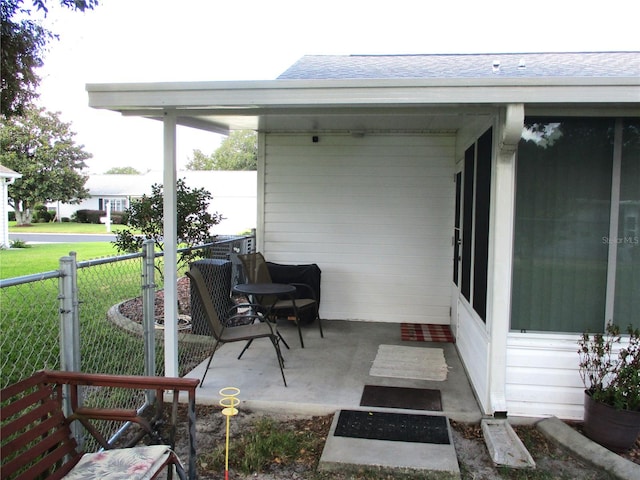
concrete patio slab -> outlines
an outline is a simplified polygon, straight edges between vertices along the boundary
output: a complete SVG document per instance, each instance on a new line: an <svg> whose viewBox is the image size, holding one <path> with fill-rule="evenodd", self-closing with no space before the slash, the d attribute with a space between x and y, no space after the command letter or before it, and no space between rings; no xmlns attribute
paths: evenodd
<svg viewBox="0 0 640 480"><path fill-rule="evenodd" d="M279 323L279 329L291 349L282 348L285 364L285 371L288 387L283 384L273 347L268 340L255 341L239 361L237 357L245 344L241 342L223 345L216 353L204 383L197 391L198 404L216 404L220 401L219 389L232 386L240 389L241 408L295 415L318 415L331 414L341 409L351 409L359 406L364 384L435 389L441 390L443 414L454 420L462 422L478 422L482 416L455 347L452 343L409 342L401 340L399 324L334 320L323 320L324 338L320 338L316 324L303 327L305 349L300 348L295 325L291 322ZM381 344L443 349L448 369L447 381L432 381L370 376L369 372ZM186 376L200 379L207 362L203 362Z"/></svg>

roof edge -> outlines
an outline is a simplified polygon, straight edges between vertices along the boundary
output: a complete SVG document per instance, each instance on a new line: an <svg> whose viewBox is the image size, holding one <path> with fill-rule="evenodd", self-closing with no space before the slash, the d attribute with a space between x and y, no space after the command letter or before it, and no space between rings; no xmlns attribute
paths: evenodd
<svg viewBox="0 0 640 480"><path fill-rule="evenodd" d="M431 78L427 79L415 78L385 79L315 79L311 80L289 79L262 80L218 81L158 82L116 83L86 83L86 92L148 91L165 91L232 90L309 89L332 88L368 88L419 87L467 87L514 86L518 87L527 86L636 86L640 85L640 77L530 77L524 78L502 77L497 76L493 78Z"/></svg>

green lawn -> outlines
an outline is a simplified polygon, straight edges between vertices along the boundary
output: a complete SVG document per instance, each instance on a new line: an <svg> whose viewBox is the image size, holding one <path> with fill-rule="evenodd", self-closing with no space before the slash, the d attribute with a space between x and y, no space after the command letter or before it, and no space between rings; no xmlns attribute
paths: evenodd
<svg viewBox="0 0 640 480"><path fill-rule="evenodd" d="M5 279L59 269L59 259L73 251L77 253L77 261L81 261L104 257L118 256L118 252L110 242L90 242L86 243L33 244L28 248L20 248L0 250L0 278Z"/></svg>
<svg viewBox="0 0 640 480"><path fill-rule="evenodd" d="M9 223L9 232L17 234L21 232L28 233L71 233L94 234L103 234L108 233L105 225L99 224L92 224L69 222L59 222L37 223L27 226L17 227L15 220ZM123 225L111 225L111 234L127 227Z"/></svg>
<svg viewBox="0 0 640 480"><path fill-rule="evenodd" d="M141 295L141 258L135 258L78 269L77 277L81 331L82 371L140 375L143 371L144 346L142 338L124 331L106 320L106 312L116 304ZM58 278L51 278L15 285L0 289L0 351L1 388L42 368L60 369L60 310ZM14 248L0 251L0 278L5 279L58 270L60 258L75 252L78 262L107 257L115 257L119 255L112 242L88 242L56 244L27 244L30 248ZM11 227L11 231L69 233L104 233L105 227L100 225L65 223L49 223L23 228ZM193 348L187 343L179 345L179 355L185 365L193 364ZM162 372L162 342L157 342L158 373ZM162 279L156 276L156 284L161 289Z"/></svg>
<svg viewBox="0 0 640 480"><path fill-rule="evenodd" d="M142 338L123 331L106 320L106 313L113 305L140 295L141 258L135 258L78 269L77 274L81 344L81 367L83 371L122 374L140 374L144 371L143 364L144 350ZM0 331L2 388L43 368L60 369L60 311L58 278L30 282L0 289ZM79 261L116 256L115 248L108 242L91 242L93 243L37 244L29 248L4 250L0 251L0 278L8 278L59 269L59 258L75 250Z"/></svg>
<svg viewBox="0 0 640 480"><path fill-rule="evenodd" d="M77 260L81 261L104 257L116 256L120 254L110 242L65 243L49 244L33 244L26 242L29 248L21 249L0 250L0 278L4 279L59 269L59 259L73 251L77 253ZM65 222L35 223L29 226L17 227L15 221L10 221L9 226L9 232L18 236L21 232L28 233L55 233L88 234L103 234L108 233L105 225ZM123 225L112 225L112 234L126 227Z"/></svg>
<svg viewBox="0 0 640 480"><path fill-rule="evenodd" d="M141 337L122 330L106 320L106 313L114 305L141 295L141 258L135 258L78 269L77 274L80 318L82 371L137 375L144 371L144 345ZM58 278L51 278L12 286L0 289L0 351L0 375L2 388L43 368L60 369L60 311ZM92 243L35 244L31 248L0 250L0 278L5 279L59 269L59 259L72 251L76 251L78 261L118 256L110 242L90 242ZM181 368L201 361L201 348L186 343L179 345ZM163 371L162 340L157 342L158 374ZM160 288L162 280L156 276L156 282Z"/></svg>

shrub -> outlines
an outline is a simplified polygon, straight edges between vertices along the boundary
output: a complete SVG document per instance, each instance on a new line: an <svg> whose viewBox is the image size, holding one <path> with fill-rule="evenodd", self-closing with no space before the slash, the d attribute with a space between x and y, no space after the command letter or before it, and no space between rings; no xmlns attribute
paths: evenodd
<svg viewBox="0 0 640 480"><path fill-rule="evenodd" d="M37 205L34 209L34 214L33 219L34 223L45 223L49 222L53 219L54 215L53 213L49 212L48 208L44 205Z"/></svg>
<svg viewBox="0 0 640 480"><path fill-rule="evenodd" d="M16 216L15 211L9 211L8 214L8 221L16 221Z"/></svg>
<svg viewBox="0 0 640 480"><path fill-rule="evenodd" d="M580 358L579 369L581 378L586 389L595 401L607 404L619 410L625 410L640 411L640 329L634 329L630 324L627 329L630 341L615 354L615 347L621 344L621 331L618 325L608 324L604 334L598 333L591 335L587 332L583 333L578 343L579 347L578 353Z"/></svg>
<svg viewBox="0 0 640 480"><path fill-rule="evenodd" d="M31 248L31 245L28 245L27 242L19 239L15 239L15 240L10 241L10 247L13 248Z"/></svg>
<svg viewBox="0 0 640 480"><path fill-rule="evenodd" d="M140 251L145 239L153 239L156 249L164 251L164 214L163 184L153 184L151 188L152 192L151 196L143 195L140 199L134 200L126 211L128 228L119 231L116 235L116 239L113 243L118 251L127 253ZM222 215L217 212L212 214L208 212L209 203L212 198L211 193L202 188L191 188L186 185L184 179L178 179L176 183L177 208L177 239L169 239L189 247L199 245L209 240L211 227L220 223L223 219ZM181 252L178 261L179 268L200 257L201 253L187 250ZM162 269L157 265L158 272L162 275Z"/></svg>
<svg viewBox="0 0 640 480"><path fill-rule="evenodd" d="M70 218L68 217L61 217L61 222L64 223L68 223L70 222Z"/></svg>
<svg viewBox="0 0 640 480"><path fill-rule="evenodd" d="M126 224L126 221L127 217L125 213L126 212L112 212L111 215L111 223L121 225Z"/></svg>
<svg viewBox="0 0 640 480"><path fill-rule="evenodd" d="M80 209L75 212L76 222L81 223L101 224L100 218L106 216L106 212L104 210L100 210Z"/></svg>

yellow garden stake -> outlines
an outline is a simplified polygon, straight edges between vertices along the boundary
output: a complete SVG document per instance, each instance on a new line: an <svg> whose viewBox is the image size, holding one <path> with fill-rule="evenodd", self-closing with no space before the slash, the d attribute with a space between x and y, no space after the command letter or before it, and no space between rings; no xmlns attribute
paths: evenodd
<svg viewBox="0 0 640 480"><path fill-rule="evenodd" d="M224 407L221 413L226 416L226 434L225 457L225 480L229 480L229 470L228 466L229 452L229 435L230 417L237 415L238 411L235 407L241 402L237 397L241 391L235 387L225 387L218 392L222 397L219 403L222 407Z"/></svg>

